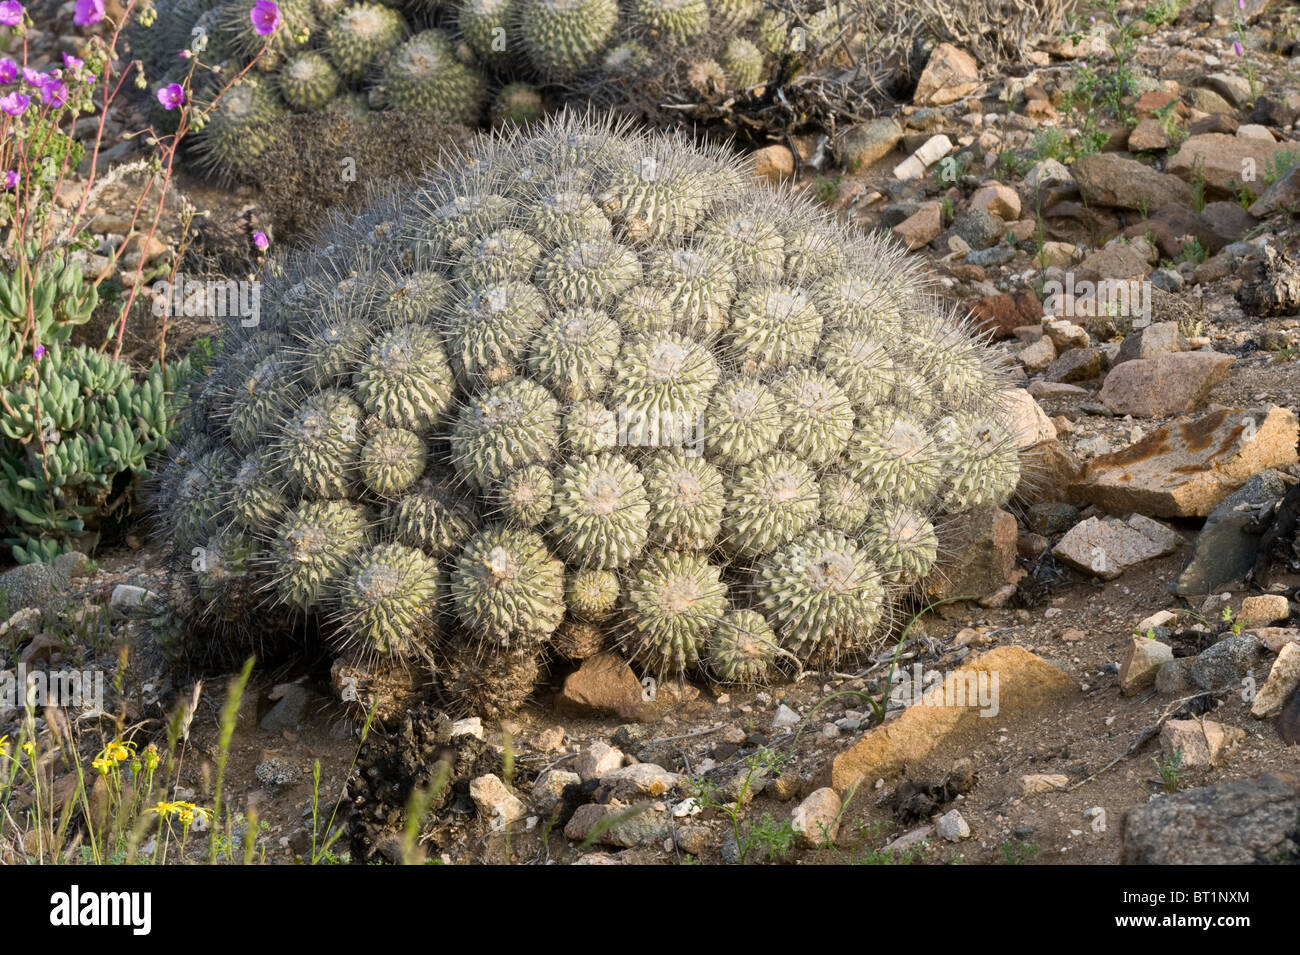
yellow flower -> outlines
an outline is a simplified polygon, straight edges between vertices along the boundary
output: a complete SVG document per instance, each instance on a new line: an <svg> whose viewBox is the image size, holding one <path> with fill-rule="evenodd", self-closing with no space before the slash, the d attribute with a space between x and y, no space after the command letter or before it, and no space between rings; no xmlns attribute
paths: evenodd
<svg viewBox="0 0 1300 955"><path fill-rule="evenodd" d="M161 816L165 817L173 813L177 804L160 800L151 810Z"/></svg>
<svg viewBox="0 0 1300 955"><path fill-rule="evenodd" d="M211 817L211 811L197 806L191 802L178 802L173 805L176 816L183 825L188 826L192 824L196 818L206 821Z"/></svg>
<svg viewBox="0 0 1300 955"><path fill-rule="evenodd" d="M35 745L33 741L29 740L22 744L22 751L29 757L34 756L35 749Z"/></svg>
<svg viewBox="0 0 1300 955"><path fill-rule="evenodd" d="M113 769L115 764L110 760L101 756L92 761L92 767L101 775L107 775Z"/></svg>
<svg viewBox="0 0 1300 955"><path fill-rule="evenodd" d="M159 766L160 758L156 744L150 743L146 748L143 755L146 767L151 773Z"/></svg>
<svg viewBox="0 0 1300 955"><path fill-rule="evenodd" d="M118 763L125 761L134 755L135 747L133 743L127 742L114 741L106 746L101 756L109 758Z"/></svg>
<svg viewBox="0 0 1300 955"><path fill-rule="evenodd" d="M9 736L6 734L0 736L0 756L7 755Z"/></svg>

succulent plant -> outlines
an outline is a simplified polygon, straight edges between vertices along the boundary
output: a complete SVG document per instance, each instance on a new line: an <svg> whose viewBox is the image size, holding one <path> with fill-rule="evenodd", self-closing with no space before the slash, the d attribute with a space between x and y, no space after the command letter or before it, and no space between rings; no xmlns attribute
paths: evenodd
<svg viewBox="0 0 1300 955"><path fill-rule="evenodd" d="M572 76L590 65L613 34L618 18L617 0L519 0L518 30L530 63L541 75L549 79L562 79Z"/></svg>
<svg viewBox="0 0 1300 955"><path fill-rule="evenodd" d="M353 81L361 80L391 51L401 42L408 28L401 15L390 7L377 3L363 2L347 9L329 24L325 36L325 48L326 54L341 76Z"/></svg>
<svg viewBox="0 0 1300 955"><path fill-rule="evenodd" d="M477 109L480 93L481 79L475 72L456 60L452 45L442 31L426 30L413 36L393 52L383 73L381 81L388 105L425 114L440 122L469 122Z"/></svg>
<svg viewBox="0 0 1300 955"><path fill-rule="evenodd" d="M208 117L206 125L194 135L194 151L201 169L221 178L247 179L255 176L259 164L278 151L281 144L280 127L285 111L274 91L269 90L263 77L249 76L226 92Z"/></svg>
<svg viewBox="0 0 1300 955"><path fill-rule="evenodd" d="M295 56L285 64L279 74L281 96L295 110L308 111L322 109L334 98L339 88L340 80L338 74L327 58L319 53L306 52Z"/></svg>
<svg viewBox="0 0 1300 955"><path fill-rule="evenodd" d="M338 227L320 246L277 262L267 275L261 328L231 328L167 471L169 537L180 555L230 528L240 571L234 591L316 625L341 653L367 652L432 670L444 693L494 713L522 701L546 658L580 659L615 647L653 676L704 670L720 681L757 682L775 677L782 657L807 665L877 648L887 638L895 608L941 560L935 526L944 514L1007 501L1019 479L1018 456L1006 437L999 366L887 241L842 230L806 201L753 184L728 155L674 137L565 114L529 128L478 139L468 154ZM189 587L191 616L227 584L214 579Z"/></svg>

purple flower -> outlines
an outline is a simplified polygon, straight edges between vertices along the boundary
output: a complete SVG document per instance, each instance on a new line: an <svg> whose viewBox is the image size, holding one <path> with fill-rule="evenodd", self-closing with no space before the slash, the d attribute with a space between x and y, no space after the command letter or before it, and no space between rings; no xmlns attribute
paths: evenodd
<svg viewBox="0 0 1300 955"><path fill-rule="evenodd" d="M39 344L35 346L33 353L33 359L38 362L43 358L46 353L46 349L44 345Z"/></svg>
<svg viewBox="0 0 1300 955"><path fill-rule="evenodd" d="M255 32L259 35L264 36L271 34L281 25L282 17L278 5L272 0L257 0L250 12L250 19Z"/></svg>
<svg viewBox="0 0 1300 955"><path fill-rule="evenodd" d="M47 81L46 75L35 69L28 67L23 67L22 72L24 80L29 84L38 88L42 87Z"/></svg>
<svg viewBox="0 0 1300 955"><path fill-rule="evenodd" d="M21 114L26 110L30 103L30 96L16 92L12 92L0 98L0 110L12 116L17 116Z"/></svg>
<svg viewBox="0 0 1300 955"><path fill-rule="evenodd" d="M66 102L68 97L66 85L60 80L50 78L41 88L41 99L43 104L57 108L63 106Z"/></svg>
<svg viewBox="0 0 1300 955"><path fill-rule="evenodd" d="M8 57L0 58L0 84L7 85L16 81L18 74L18 67L15 61Z"/></svg>
<svg viewBox="0 0 1300 955"><path fill-rule="evenodd" d="M1245 0L1237 0L1237 5L1238 9L1243 11L1246 9L1246 5Z"/></svg>
<svg viewBox="0 0 1300 955"><path fill-rule="evenodd" d="M158 100L165 110L169 111L182 105L186 99L183 87L176 82L159 89L156 94Z"/></svg>
<svg viewBox="0 0 1300 955"><path fill-rule="evenodd" d="M1240 41L1234 41L1233 46L1234 53L1240 57L1243 53L1243 47Z"/></svg>
<svg viewBox="0 0 1300 955"><path fill-rule="evenodd" d="M95 24L105 17L105 8L103 0L76 0L73 21L76 26L86 26Z"/></svg>
<svg viewBox="0 0 1300 955"><path fill-rule="evenodd" d="M259 251L265 251L269 246L270 242L265 232L261 231L256 231L253 235L253 243Z"/></svg>
<svg viewBox="0 0 1300 955"><path fill-rule="evenodd" d="M4 2L0 2L0 24L8 26L16 26L21 23L23 15L23 6L16 0L4 0Z"/></svg>
<svg viewBox="0 0 1300 955"><path fill-rule="evenodd" d="M4 186L6 190L12 190L17 187L21 179L20 173L15 170L10 170L5 172L4 177ZM41 354L45 353L42 350Z"/></svg>
<svg viewBox="0 0 1300 955"><path fill-rule="evenodd" d="M61 53L66 68L73 71L79 70L84 66L84 61L65 52Z"/></svg>

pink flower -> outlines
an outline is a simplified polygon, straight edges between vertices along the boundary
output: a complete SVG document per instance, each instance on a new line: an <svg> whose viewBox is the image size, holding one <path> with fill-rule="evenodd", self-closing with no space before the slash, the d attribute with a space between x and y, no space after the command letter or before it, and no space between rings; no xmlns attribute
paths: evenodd
<svg viewBox="0 0 1300 955"><path fill-rule="evenodd" d="M0 58L0 84L9 84L16 81L18 74L18 67L15 61L8 57Z"/></svg>
<svg viewBox="0 0 1300 955"><path fill-rule="evenodd" d="M28 67L23 67L22 74L25 81L29 84L38 88L42 87L48 79L46 75L35 69Z"/></svg>
<svg viewBox="0 0 1300 955"><path fill-rule="evenodd" d="M12 92L0 98L0 110L11 116L17 116L21 114L26 110L30 103L30 96L16 92Z"/></svg>
<svg viewBox="0 0 1300 955"><path fill-rule="evenodd" d="M16 188L21 180L20 174L15 170L10 170L5 172L4 177L4 188L7 190L12 190Z"/></svg>
<svg viewBox="0 0 1300 955"><path fill-rule="evenodd" d="M17 26L21 23L23 15L23 6L16 0L4 0L4 2L0 2L0 24L8 26Z"/></svg>
<svg viewBox="0 0 1300 955"><path fill-rule="evenodd" d="M182 105L186 99L183 87L176 82L159 89L156 95L159 102L165 110L169 111Z"/></svg>
<svg viewBox="0 0 1300 955"><path fill-rule="evenodd" d="M35 346L33 353L34 360L38 362L43 358L46 353L46 349L44 345L39 344Z"/></svg>
<svg viewBox="0 0 1300 955"><path fill-rule="evenodd" d="M1234 53L1240 57L1243 53L1243 47L1240 41L1234 41L1233 46Z"/></svg>
<svg viewBox="0 0 1300 955"><path fill-rule="evenodd" d="M80 70L84 64L84 61L65 52L61 52L62 57L66 68L73 71Z"/></svg>
<svg viewBox="0 0 1300 955"><path fill-rule="evenodd" d="M105 14L104 0L76 0L73 21L76 26L86 26L95 24L104 18Z"/></svg>
<svg viewBox="0 0 1300 955"><path fill-rule="evenodd" d="M265 232L261 231L256 231L253 235L253 243L259 251L265 251L269 246L270 242Z"/></svg>
<svg viewBox="0 0 1300 955"><path fill-rule="evenodd" d="M250 20L257 35L266 36L272 33L281 25L282 17L278 5L272 0L257 0L250 12Z"/></svg>

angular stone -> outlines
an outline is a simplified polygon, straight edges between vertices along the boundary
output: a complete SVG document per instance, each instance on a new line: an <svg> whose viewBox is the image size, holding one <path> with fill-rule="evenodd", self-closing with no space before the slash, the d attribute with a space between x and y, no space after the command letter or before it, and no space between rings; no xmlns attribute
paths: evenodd
<svg viewBox="0 0 1300 955"><path fill-rule="evenodd" d="M932 601L965 596L979 598L991 594L1010 582L1016 569L1016 544L1018 535L1015 517L999 508L981 507L944 522L941 538L945 557L927 577L923 586Z"/></svg>
<svg viewBox="0 0 1300 955"><path fill-rule="evenodd" d="M1115 414L1146 418L1163 417L1193 410L1203 403L1211 390L1225 378L1235 360L1233 356L1215 352L1196 352L1163 353L1152 359L1137 359L1118 365L1107 376L1098 397Z"/></svg>
<svg viewBox="0 0 1300 955"><path fill-rule="evenodd" d="M795 166L793 153L784 145L774 144L759 149L752 153L749 159L753 176L760 181L776 185L794 175Z"/></svg>
<svg viewBox="0 0 1300 955"><path fill-rule="evenodd" d="M1249 214L1257 219L1263 218L1281 210L1293 213L1300 212L1300 163L1297 163L1287 172L1269 186L1249 208Z"/></svg>
<svg viewBox="0 0 1300 955"><path fill-rule="evenodd" d="M791 813L791 826L797 835L798 844L806 848L818 848L828 843L833 844L838 834L842 804L840 797L834 788L822 787L809 794Z"/></svg>
<svg viewBox="0 0 1300 955"><path fill-rule="evenodd" d="M1257 663L1262 647L1257 638L1252 634L1243 632L1220 640L1193 658L1187 672L1193 684L1203 690L1216 690L1228 687L1235 687Z"/></svg>
<svg viewBox="0 0 1300 955"><path fill-rule="evenodd" d="M580 785L582 781L580 776L576 773L564 770L550 769L542 773L537 779L531 792L532 803L542 814L549 815L560 802L565 788L572 785Z"/></svg>
<svg viewBox="0 0 1300 955"><path fill-rule="evenodd" d="M1091 380L1100 376L1102 371L1102 360L1101 353L1097 348L1085 347L1071 349L1062 354L1045 370L1044 377L1049 381L1066 383Z"/></svg>
<svg viewBox="0 0 1300 955"><path fill-rule="evenodd" d="M621 767L624 755L620 750L600 740L594 740L584 749L573 763L573 769L584 781L597 780Z"/></svg>
<svg viewBox="0 0 1300 955"><path fill-rule="evenodd" d="M1018 361L1031 373L1036 373L1046 370L1056 358L1056 350L1050 338L1045 336L1038 341L1028 346L1017 355Z"/></svg>
<svg viewBox="0 0 1300 955"><path fill-rule="evenodd" d="M1042 441L1056 439L1056 427L1031 395L1023 389L1013 388L1002 391L1002 404L1006 415L1007 433L1013 436L1017 448L1023 450Z"/></svg>
<svg viewBox="0 0 1300 955"><path fill-rule="evenodd" d="M1111 153L1099 153L1078 160L1070 169L1083 195L1090 204L1111 206L1134 210L1155 210L1173 201L1190 207L1193 198L1191 188L1176 176L1158 172L1140 162Z"/></svg>
<svg viewBox="0 0 1300 955"><path fill-rule="evenodd" d="M1086 329L1079 325L1067 320L1058 319L1044 322L1043 327L1044 332L1053 342L1059 353L1072 349L1085 348L1090 344L1090 338Z"/></svg>
<svg viewBox="0 0 1300 955"><path fill-rule="evenodd" d="M1024 289L1014 295L1003 293L967 302L967 307L972 311L972 319L978 329L992 331L995 338L1002 339L1012 337L1016 328L1027 325L1037 325L1044 314L1042 305L1032 290Z"/></svg>
<svg viewBox="0 0 1300 955"><path fill-rule="evenodd" d="M1193 419L1184 418L1157 429L1126 449L1091 459L1071 491L1078 498L1113 512L1133 511L1156 517L1207 516L1226 496L1241 487L1253 475L1268 468L1284 468L1296 463L1300 424L1292 411L1275 405L1265 413L1223 408Z"/></svg>
<svg viewBox="0 0 1300 955"><path fill-rule="evenodd" d="M616 715L628 719L641 719L643 687L625 660L613 652L602 652L583 660L580 668L566 677L561 692L557 695L555 705L558 711L579 715Z"/></svg>
<svg viewBox="0 0 1300 955"><path fill-rule="evenodd" d="M939 202L930 202L922 205L918 211L893 227L893 233L902 240L909 250L915 251L926 246L942 233L942 213Z"/></svg>
<svg viewBox="0 0 1300 955"><path fill-rule="evenodd" d="M1146 152L1164 150L1172 144L1172 139L1163 122L1153 118L1147 118L1139 121L1130 134L1128 144L1129 150L1133 152Z"/></svg>
<svg viewBox="0 0 1300 955"><path fill-rule="evenodd" d="M1273 653L1280 653L1282 648L1290 643L1300 642L1300 628L1276 627L1265 627L1251 632L1255 635L1265 649Z"/></svg>
<svg viewBox="0 0 1300 955"><path fill-rule="evenodd" d="M892 152L901 140L903 131L897 120L892 117L884 117L851 126L841 133L835 144L836 153L843 165L851 171L856 172L870 166Z"/></svg>
<svg viewBox="0 0 1300 955"><path fill-rule="evenodd" d="M1300 839L1295 822L1300 813L1300 777L1269 773L1256 778L1232 781L1162 797L1125 811L1121 821L1119 858L1123 865L1243 865L1277 863L1300 855Z"/></svg>
<svg viewBox="0 0 1300 955"><path fill-rule="evenodd" d="M599 780L602 787L609 786L614 797L626 801L636 796L661 796L680 785L684 777L651 763L637 763L618 768L601 775Z"/></svg>
<svg viewBox="0 0 1300 955"><path fill-rule="evenodd" d="M1253 569L1260 540L1259 534L1248 532L1259 515L1286 493L1287 486L1280 471L1269 469L1251 477L1241 488L1228 495L1211 512L1195 541L1191 558L1177 579L1170 584L1170 592L1181 595L1217 593L1232 582L1241 578Z"/></svg>
<svg viewBox="0 0 1300 955"><path fill-rule="evenodd" d="M1081 695L1077 683L1066 674L1020 646L1010 645L995 648L971 659L962 669L951 673L925 693L920 704L909 706L899 717L866 733L856 744L838 755L814 780L815 787L829 785L842 795L865 780L868 786L878 778L890 777L907 766L917 766L942 747L961 749L968 753L978 740L990 737L1009 721L1029 717L1048 707L1059 707ZM998 708L997 719L981 718L979 704L971 700L970 689L982 678L989 686L995 673L998 680Z"/></svg>
<svg viewBox="0 0 1300 955"><path fill-rule="evenodd" d="M1267 678L1257 694L1251 708L1251 716L1262 719L1280 715L1287 700L1300 686L1300 643L1291 642L1284 645L1273 663Z"/></svg>
<svg viewBox="0 0 1300 955"><path fill-rule="evenodd" d="M487 820L492 829L501 829L522 818L527 814L527 806L511 792L500 778L493 774L487 774L471 780L469 787L469 794L480 816Z"/></svg>
<svg viewBox="0 0 1300 955"><path fill-rule="evenodd" d="M1151 359L1166 354L1183 351L1186 347L1186 341L1176 322L1158 322L1133 332L1126 336L1112 365L1116 366L1125 362L1140 359Z"/></svg>
<svg viewBox="0 0 1300 955"><path fill-rule="evenodd" d="M970 208L985 211L999 218L1005 223L1013 222L1019 219L1021 210L1021 200L1016 191L1008 186L994 182L982 186L975 191L970 200Z"/></svg>
<svg viewBox="0 0 1300 955"><path fill-rule="evenodd" d="M1188 768L1208 768L1217 765L1221 760L1228 746L1244 738L1245 734L1241 729L1208 720L1169 720L1162 728L1160 736L1161 751L1167 759L1182 751L1181 766Z"/></svg>
<svg viewBox="0 0 1300 955"><path fill-rule="evenodd" d="M1069 785L1069 777L1063 774L1028 774L1021 777L1021 791L1024 796L1040 795L1045 793L1063 790Z"/></svg>
<svg viewBox="0 0 1300 955"><path fill-rule="evenodd" d="M917 83L912 103L919 106L943 106L957 101L975 92L980 86L978 64L970 54L949 43L941 43L933 50Z"/></svg>
<svg viewBox="0 0 1300 955"><path fill-rule="evenodd" d="M1135 244L1118 243L1087 255L1078 267L1078 277L1087 281L1110 280L1126 280L1145 277L1151 272L1151 265L1146 256Z"/></svg>
<svg viewBox="0 0 1300 955"><path fill-rule="evenodd" d="M1231 199L1241 187L1253 195L1259 196L1264 190L1265 172L1271 158L1288 148L1283 144L1214 133L1188 137L1167 164L1168 172L1189 181L1196 175L1202 176L1206 184L1207 193ZM1254 168L1253 180L1248 174L1243 178L1243 171Z"/></svg>
<svg viewBox="0 0 1300 955"><path fill-rule="evenodd" d="M1074 526L1053 549L1053 554L1068 565L1106 580L1114 579L1136 564L1172 553L1181 545L1182 539L1177 533L1157 522L1135 513L1123 521L1113 517L1093 517Z"/></svg>
<svg viewBox="0 0 1300 955"><path fill-rule="evenodd" d="M1290 615L1290 603L1284 595L1278 594L1253 595L1244 599L1236 620L1248 628L1262 627L1286 621Z"/></svg>
<svg viewBox="0 0 1300 955"><path fill-rule="evenodd" d="M1153 686L1160 667L1173 659L1173 652L1170 646L1159 641L1145 637L1135 636L1131 638L1128 650L1120 669L1119 682L1121 692L1128 696L1132 696Z"/></svg>

